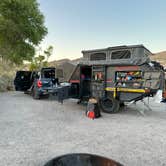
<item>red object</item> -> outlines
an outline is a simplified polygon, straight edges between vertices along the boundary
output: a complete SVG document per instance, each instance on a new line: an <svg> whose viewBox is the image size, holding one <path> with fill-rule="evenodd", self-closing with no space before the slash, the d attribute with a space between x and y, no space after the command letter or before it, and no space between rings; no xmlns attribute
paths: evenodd
<svg viewBox="0 0 166 166"><path fill-rule="evenodd" d="M71 80L68 82L73 83L80 83L80 80Z"/></svg>
<svg viewBox="0 0 166 166"><path fill-rule="evenodd" d="M94 111L89 111L88 110L87 115L90 119L94 119L95 117L95 115Z"/></svg>
<svg viewBox="0 0 166 166"><path fill-rule="evenodd" d="M134 71L138 71L140 69L139 66L119 66L114 68L116 69L114 70L119 71L132 71L130 70Z"/></svg>
<svg viewBox="0 0 166 166"><path fill-rule="evenodd" d="M105 81L107 82L112 82L112 78L110 78Z"/></svg>
<svg viewBox="0 0 166 166"><path fill-rule="evenodd" d="M40 88L42 87L42 83L41 80L38 80L37 83L37 87Z"/></svg>

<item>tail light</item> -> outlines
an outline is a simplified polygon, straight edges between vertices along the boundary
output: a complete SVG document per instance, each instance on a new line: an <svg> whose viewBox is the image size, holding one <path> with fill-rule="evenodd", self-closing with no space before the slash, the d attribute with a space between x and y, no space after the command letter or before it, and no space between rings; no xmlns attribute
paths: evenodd
<svg viewBox="0 0 166 166"><path fill-rule="evenodd" d="M40 88L42 87L42 83L41 80L38 80L37 83L37 87Z"/></svg>

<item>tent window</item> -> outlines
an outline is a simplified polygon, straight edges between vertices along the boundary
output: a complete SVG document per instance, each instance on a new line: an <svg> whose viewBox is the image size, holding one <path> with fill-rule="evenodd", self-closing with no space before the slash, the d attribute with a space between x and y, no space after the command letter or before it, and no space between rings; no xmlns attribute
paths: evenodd
<svg viewBox="0 0 166 166"><path fill-rule="evenodd" d="M111 59L127 59L131 58L131 52L128 50L124 50L122 51L118 51L112 52Z"/></svg>
<svg viewBox="0 0 166 166"><path fill-rule="evenodd" d="M95 54L91 54L90 59L91 61L96 60L106 60L106 54L104 53L93 53Z"/></svg>

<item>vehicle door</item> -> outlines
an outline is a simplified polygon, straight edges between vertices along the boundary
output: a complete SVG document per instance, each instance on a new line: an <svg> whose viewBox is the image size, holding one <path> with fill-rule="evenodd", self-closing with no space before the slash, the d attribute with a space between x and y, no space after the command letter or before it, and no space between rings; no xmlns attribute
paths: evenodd
<svg viewBox="0 0 166 166"><path fill-rule="evenodd" d="M80 65L77 65L69 80L69 82L71 85L69 89L69 96L70 98L74 98L78 99L80 96Z"/></svg>
<svg viewBox="0 0 166 166"><path fill-rule="evenodd" d="M26 91L30 88L32 84L31 77L32 72L30 71L17 71L16 74L14 81L14 83L16 91Z"/></svg>

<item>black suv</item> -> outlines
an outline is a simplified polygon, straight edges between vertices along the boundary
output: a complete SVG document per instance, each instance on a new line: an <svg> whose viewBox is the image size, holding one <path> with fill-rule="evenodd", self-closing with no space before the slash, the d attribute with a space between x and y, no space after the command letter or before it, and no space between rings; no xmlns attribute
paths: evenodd
<svg viewBox="0 0 166 166"><path fill-rule="evenodd" d="M58 87L59 83L58 78L55 78L55 70L57 70L53 67L49 67L47 68L42 68L41 71L37 72L38 71L17 71L16 76L14 82L15 87L16 91L23 91L26 93L31 93L34 99L41 99L39 98L43 95L46 95L54 92L54 90Z"/></svg>

